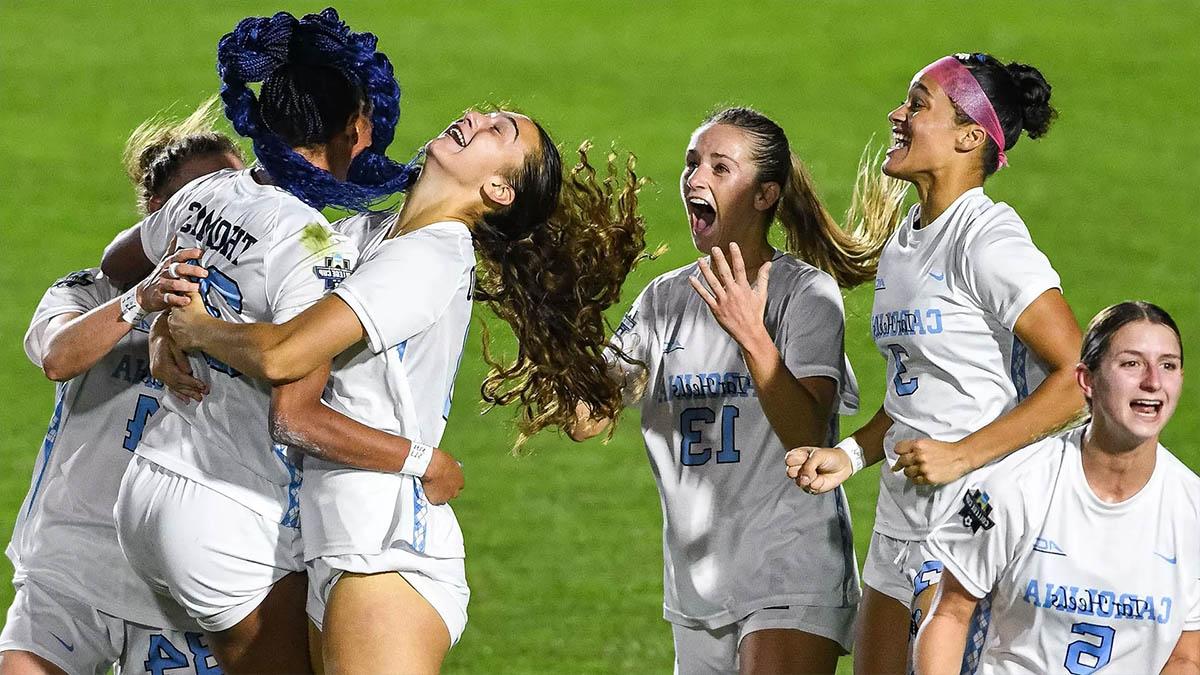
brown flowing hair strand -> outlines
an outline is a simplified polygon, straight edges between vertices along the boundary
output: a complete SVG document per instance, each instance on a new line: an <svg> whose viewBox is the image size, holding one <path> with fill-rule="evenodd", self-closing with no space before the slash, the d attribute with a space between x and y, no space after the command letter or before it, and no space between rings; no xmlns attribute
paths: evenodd
<svg viewBox="0 0 1200 675"><path fill-rule="evenodd" d="M553 141L541 130L542 152L531 154L513 180L518 196L509 210L484 217L484 223L476 228L475 240L479 258L476 296L510 326L517 339L517 355L508 363L493 355L486 323L483 332L483 357L491 369L481 385L482 400L491 406L518 403L516 450L528 437L549 426L567 429L575 422L576 403L584 402L596 415L615 419L621 413L622 387L609 373L608 338L612 328L602 312L619 300L622 286L631 269L644 257L645 222L638 212L638 193L645 181L634 173L636 158L630 154L620 168L617 155L610 152L603 177L588 161L589 142L578 147L579 161L565 176ZM533 192L522 206L520 196ZM537 219L538 209L551 215Z"/></svg>

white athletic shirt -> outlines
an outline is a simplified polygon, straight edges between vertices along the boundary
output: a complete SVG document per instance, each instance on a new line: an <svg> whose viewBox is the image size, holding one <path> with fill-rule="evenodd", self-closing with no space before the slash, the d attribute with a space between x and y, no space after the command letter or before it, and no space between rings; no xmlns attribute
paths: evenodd
<svg viewBox="0 0 1200 675"><path fill-rule="evenodd" d="M1060 279L1043 253L1033 243L1025 224L1010 206L989 200L980 187L966 191L940 216L920 229L913 229L920 215L916 204L884 248L878 268L872 314L872 336L888 364L884 409L894 422L884 440L885 456L874 531L901 540L922 540L959 500L968 481L979 482L991 471L996 462L942 487L914 486L902 473L891 471L897 459L894 449L900 440L923 438L956 442L1009 411L1044 380L1047 371L1016 337L1012 331L1021 313L1046 290L1060 287Z"/></svg>
<svg viewBox="0 0 1200 675"><path fill-rule="evenodd" d="M659 489L663 512L664 618L677 624L713 628L739 621L754 610L777 605L852 606L860 596L849 515L842 489L818 496L808 495L787 477L783 460L787 452L767 419L737 343L720 326L687 280L699 274L696 263L655 278L634 302L612 341L649 368L641 403L642 429L647 452ZM778 251L773 259L764 321L790 372L797 377L827 377L838 383L843 412L857 408L857 384L844 356L844 316L840 291L831 276ZM639 402L635 384L641 368L621 362L627 385L627 406ZM838 415L833 412L823 441L831 444L838 439Z"/></svg>
<svg viewBox="0 0 1200 675"><path fill-rule="evenodd" d="M360 258L366 252L372 249L388 234L398 217L398 212L373 212L369 211L354 214L338 220L331 224L332 229L345 236L353 247L360 252Z"/></svg>
<svg viewBox="0 0 1200 675"><path fill-rule="evenodd" d="M439 445L449 412L454 381L469 326L475 262L472 238L464 223L439 222L398 237L382 240L364 254L353 275L333 292L351 308L365 329L367 339L336 357L324 400L331 408L369 426L433 446ZM419 479L402 474L360 470L310 457L305 461L305 479L300 492L306 560L342 554L377 554L400 540L429 557L460 558L464 556L462 533L450 505L430 505L426 499Z"/></svg>
<svg viewBox="0 0 1200 675"><path fill-rule="evenodd" d="M123 473L147 421L159 411L163 385L150 376L147 344L150 318L135 327L89 370L56 386L56 400L49 428L39 451L29 491L19 513L7 554L16 568L15 585L28 578L116 617L151 626L189 626L192 622L169 600L155 594L130 567L117 541L112 512ZM25 355L40 368L46 352L46 329L53 318L68 313L85 313L119 296L122 292L95 268L69 274L48 289L37 307L24 340Z"/></svg>
<svg viewBox="0 0 1200 675"><path fill-rule="evenodd" d="M223 170L191 182L171 198L163 208L143 220L140 227L144 251L150 260L161 260L173 238L177 238L175 248L198 247L204 251L200 264L210 271L201 288L210 313L225 321L283 323L305 309L348 276L359 254L343 235L333 232L323 215L279 187L258 184L248 170ZM283 446L274 445L267 430L271 385L231 371L228 366L206 356L192 356L193 375L209 384L210 391L201 403L179 401L176 397L165 397L163 407L178 416L179 421L161 420L149 426L137 453L170 470L221 493L272 520L293 526L298 524L299 467Z"/></svg>
<svg viewBox="0 0 1200 675"><path fill-rule="evenodd" d="M1081 463L1082 427L1047 439L1019 452L959 501L959 511L933 533L928 544L963 587L976 598L991 594L991 612L978 673L1081 673L1157 673L1166 662L1182 631L1200 631L1200 479L1161 445L1157 448L1155 467L1148 483L1134 496L1115 505L1101 501L1089 487Z"/></svg>

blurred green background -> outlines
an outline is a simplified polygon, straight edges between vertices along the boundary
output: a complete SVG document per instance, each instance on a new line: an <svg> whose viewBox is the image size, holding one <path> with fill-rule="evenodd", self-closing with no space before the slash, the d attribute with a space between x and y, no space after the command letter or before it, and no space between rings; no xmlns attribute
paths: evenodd
<svg viewBox="0 0 1200 675"><path fill-rule="evenodd" d="M1068 299L1082 323L1104 305L1126 298L1150 298L1175 314L1191 350L1200 331L1196 264L1200 202L1200 100L1195 91L1200 55L1195 40L1200 4L1131 1L1118 3L937 3L345 2L338 7L354 29L374 31L393 61L405 95L392 155L403 159L471 104L506 101L538 117L568 150L585 138L637 152L640 173L655 180L641 195L651 246L667 242L670 252L634 273L615 318L650 278L694 259L677 185L687 138L708 111L722 104L752 104L782 123L833 213L846 209L858 154L873 133L881 144L889 134L884 115L902 99L912 73L935 58L956 51L985 51L1038 66L1051 83L1061 117L1047 139L1023 141L1009 153L1013 165L987 184L991 197L1014 204L1062 276ZM123 142L133 126L166 106L184 114L216 89L215 41L245 15L319 10L321 3L146 2L92 3L5 0L0 6L0 391L0 534L7 539L50 413L53 386L24 357L19 343L35 304L49 283L69 271L93 265L113 233L137 220L133 196L118 163ZM673 653L669 628L661 618L661 515L633 412L612 442L576 445L550 432L531 441L531 456L511 457L512 427L503 410L480 417L476 394L484 370L474 338L458 379L456 405L443 444L466 463L468 488L455 505L466 536L472 594L469 628L446 662L447 673L670 672ZM869 337L870 289L860 288L847 296L847 349L860 378L864 411L875 411L882 398L884 366ZM860 560L865 553L873 517L878 472L871 469L848 483ZM1200 464L1191 384L1164 441L1192 467ZM0 607L10 604L12 589L1 585ZM852 431L863 417L842 421Z"/></svg>

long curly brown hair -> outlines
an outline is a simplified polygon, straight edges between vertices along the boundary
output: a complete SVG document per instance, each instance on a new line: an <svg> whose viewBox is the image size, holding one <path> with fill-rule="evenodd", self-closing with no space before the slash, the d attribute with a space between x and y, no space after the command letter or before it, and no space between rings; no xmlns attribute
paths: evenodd
<svg viewBox="0 0 1200 675"><path fill-rule="evenodd" d="M621 167L615 154L610 153L603 177L588 161L589 142L578 147L579 162L564 175L560 156L552 140L539 125L541 150L530 155L512 179L517 197L508 209L487 214L473 232L479 260L476 299L484 302L513 329L519 347L515 358L506 362L493 356L485 324L483 356L491 369L481 385L482 400L489 405L519 404L517 448L531 435L549 426L568 429L575 422L576 403L585 403L597 415L615 419L621 411L622 386L609 375L609 361L605 355L611 330L603 312L617 301L627 275L644 255L645 222L638 212L638 193L644 181L634 173L635 157L629 154Z"/></svg>

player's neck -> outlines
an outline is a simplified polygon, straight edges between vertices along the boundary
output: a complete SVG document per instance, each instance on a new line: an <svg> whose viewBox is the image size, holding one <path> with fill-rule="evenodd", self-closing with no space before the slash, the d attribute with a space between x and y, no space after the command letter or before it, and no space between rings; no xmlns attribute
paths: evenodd
<svg viewBox="0 0 1200 675"><path fill-rule="evenodd" d="M294 151L310 163L314 167L330 173L331 166L327 156L325 148L317 146L318 147L305 147L293 148Z"/></svg>
<svg viewBox="0 0 1200 675"><path fill-rule="evenodd" d="M402 206L395 226L389 236L392 237L407 233L438 222L455 221L469 224L475 221L476 215L472 213L470 205L447 197L445 192L440 194L436 191L425 192L415 187L409 193Z"/></svg>
<svg viewBox="0 0 1200 675"><path fill-rule="evenodd" d="M752 281L756 279L759 268L774 257L775 250L767 240L767 229L758 227L758 231L751 235L743 237L734 237L740 251L745 269L747 278ZM724 246L724 253L729 256L728 246Z"/></svg>
<svg viewBox="0 0 1200 675"><path fill-rule="evenodd" d="M982 182L979 176L956 173L951 173L947 175L936 175L914 180L920 200L920 226L923 227L933 222L945 212L953 202L968 190L982 186Z"/></svg>
<svg viewBox="0 0 1200 675"><path fill-rule="evenodd" d="M1157 437L1146 439L1135 439L1115 429L1109 429L1103 421L1094 419L1085 432L1081 450L1081 459L1086 481L1094 494L1102 501L1109 503L1119 503L1137 494L1148 482L1155 468L1158 441Z"/></svg>

